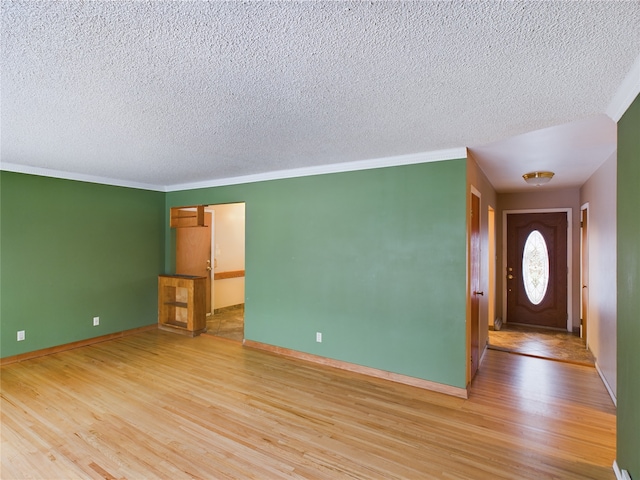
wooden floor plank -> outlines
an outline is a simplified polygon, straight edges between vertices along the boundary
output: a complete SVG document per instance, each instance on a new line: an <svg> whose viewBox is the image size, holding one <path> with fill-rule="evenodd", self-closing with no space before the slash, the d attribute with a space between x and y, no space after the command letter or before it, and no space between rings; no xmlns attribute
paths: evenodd
<svg viewBox="0 0 640 480"><path fill-rule="evenodd" d="M151 478L311 478L538 479L615 479L611 466L615 457L615 409L595 369L488 350L467 400L251 349L210 336L191 338L160 331L146 332L1 367L1 478L96 478L130 479Z"/></svg>

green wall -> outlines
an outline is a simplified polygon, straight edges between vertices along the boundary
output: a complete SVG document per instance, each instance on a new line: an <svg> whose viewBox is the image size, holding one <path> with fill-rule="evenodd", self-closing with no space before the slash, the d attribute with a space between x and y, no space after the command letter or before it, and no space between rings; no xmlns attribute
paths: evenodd
<svg viewBox="0 0 640 480"><path fill-rule="evenodd" d="M246 232L245 335L247 339L464 388L466 384L466 213L466 159L298 178L168 193L166 207L200 204L246 202ZM174 270L175 235L167 227L166 266L168 274ZM323 343L315 343L315 332L323 332Z"/></svg>
<svg viewBox="0 0 640 480"><path fill-rule="evenodd" d="M640 343L640 174L640 97L637 97L618 124L617 224L617 283L618 295L617 315L617 460L619 468L628 470L633 478L640 478L640 354L638 350Z"/></svg>
<svg viewBox="0 0 640 480"><path fill-rule="evenodd" d="M1 171L0 179L0 356L5 357L156 323L157 319L157 275L163 270L164 242L164 193L109 186L14 173ZM15 336L18 330L26 330L26 340L18 343ZM93 328L91 319L98 315L102 324Z"/></svg>
<svg viewBox="0 0 640 480"><path fill-rule="evenodd" d="M0 172L0 356L5 357L156 323L157 274L174 270L175 234L168 226L168 206L246 202L246 290L245 337L251 340L464 388L466 384L466 159L168 193L161 193L6 172ZM16 331L26 330L26 341L16 342ZM101 316L101 326L91 326L92 316ZM323 343L315 343L315 332L323 332Z"/></svg>

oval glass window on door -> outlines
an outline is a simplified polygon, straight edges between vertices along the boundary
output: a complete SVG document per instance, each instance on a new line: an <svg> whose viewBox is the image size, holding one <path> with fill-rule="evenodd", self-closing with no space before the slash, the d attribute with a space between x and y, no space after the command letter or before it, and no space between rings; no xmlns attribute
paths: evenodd
<svg viewBox="0 0 640 480"><path fill-rule="evenodd" d="M525 291L529 300L532 304L537 305L543 300L546 293L549 281L549 256L546 243L541 233L537 230L533 230L527 238L524 246L522 260L522 274Z"/></svg>

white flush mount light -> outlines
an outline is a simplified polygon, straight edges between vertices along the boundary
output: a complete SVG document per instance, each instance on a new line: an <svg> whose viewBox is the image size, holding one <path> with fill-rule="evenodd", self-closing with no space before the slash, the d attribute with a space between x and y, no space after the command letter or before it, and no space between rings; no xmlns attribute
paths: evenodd
<svg viewBox="0 0 640 480"><path fill-rule="evenodd" d="M555 173L548 171L539 171L541 172L535 171L537 172L532 172L524 174L523 177L526 182L531 185L538 186L543 185L549 182L553 177Z"/></svg>

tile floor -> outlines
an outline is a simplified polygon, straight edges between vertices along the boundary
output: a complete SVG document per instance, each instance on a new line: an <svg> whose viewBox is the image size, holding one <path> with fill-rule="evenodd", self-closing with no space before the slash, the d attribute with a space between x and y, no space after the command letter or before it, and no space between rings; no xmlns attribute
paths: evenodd
<svg viewBox="0 0 640 480"><path fill-rule="evenodd" d="M210 316L207 317L207 334L225 338L241 342L244 338L244 305L238 305L224 308Z"/></svg>
<svg viewBox="0 0 640 480"><path fill-rule="evenodd" d="M516 325L504 324L500 331L489 330L489 348L527 355L579 364L594 366L596 361L579 336L568 332Z"/></svg>

